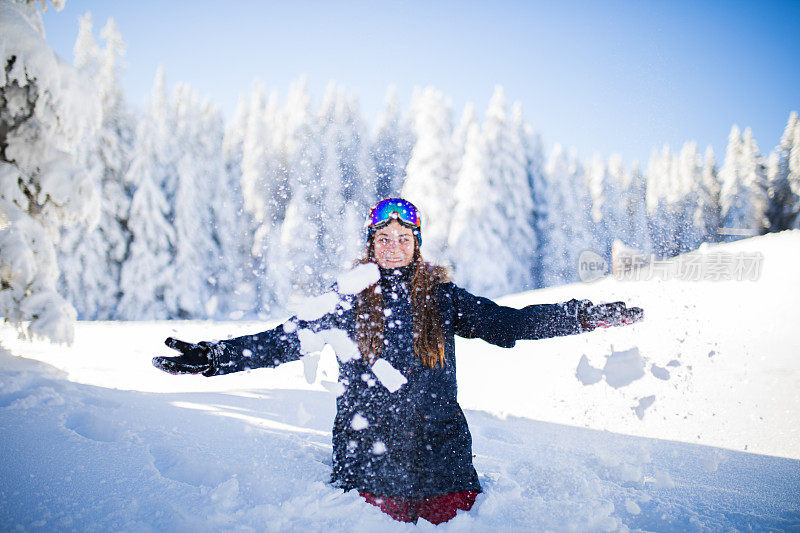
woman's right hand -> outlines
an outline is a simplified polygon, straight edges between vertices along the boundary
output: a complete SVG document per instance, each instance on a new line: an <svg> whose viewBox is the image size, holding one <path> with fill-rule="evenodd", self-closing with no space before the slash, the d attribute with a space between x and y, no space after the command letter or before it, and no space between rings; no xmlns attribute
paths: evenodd
<svg viewBox="0 0 800 533"><path fill-rule="evenodd" d="M181 355L174 357L157 356L152 359L152 364L157 368L163 371L173 374L205 374L209 373L212 367L212 358L211 356L212 344L208 342L202 342L194 344L170 337L164 341L167 346L180 352Z"/></svg>

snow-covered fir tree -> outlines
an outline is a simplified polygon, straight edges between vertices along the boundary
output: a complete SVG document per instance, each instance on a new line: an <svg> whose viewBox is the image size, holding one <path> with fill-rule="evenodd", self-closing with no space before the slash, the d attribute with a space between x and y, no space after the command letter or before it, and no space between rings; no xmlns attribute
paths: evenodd
<svg viewBox="0 0 800 533"><path fill-rule="evenodd" d="M100 34L105 46L100 50L93 36L91 14L81 17L79 34L75 47L75 65L92 80L100 104L101 120L100 128L92 139L80 145L78 158L86 172L98 175L101 191L99 217L94 228L81 225L64 230L60 246L59 261L62 266L60 289L65 297L72 302L81 318L107 320L115 317L117 303L119 299L120 268L127 252L128 241L127 220L130 198L123 179L129 163L133 137L133 120L128 112L121 83L121 60L125 50L125 45L113 19L109 19Z"/></svg>
<svg viewBox="0 0 800 533"><path fill-rule="evenodd" d="M720 187L717 175L716 162L712 146L708 146L703 157L701 176L695 190L692 220L693 226L697 234L699 243L706 242L715 242L719 239L718 234L720 226L720 207L719 203Z"/></svg>
<svg viewBox="0 0 800 533"><path fill-rule="evenodd" d="M376 200L375 169L364 124L355 98L347 94L343 88L331 84L322 107L321 120L321 135L327 148L328 159L335 157L338 163L341 186L340 192L331 173L322 176L322 185L325 189L323 204L330 212L332 203L336 203L338 193L343 199L343 204L339 209L340 215L338 224L332 225L332 219L326 216L322 222L326 241L331 241L321 247L326 257L335 258L334 273L350 264L363 248L363 225L364 215ZM323 163L332 171L336 165Z"/></svg>
<svg viewBox="0 0 800 533"><path fill-rule="evenodd" d="M148 108L137 125L131 163L125 179L133 191L128 223L131 239L128 254L121 268L120 279L121 297L117 314L119 318L131 320L142 319L162 319L170 316L165 299L169 285L180 281L175 279L171 269L172 249L175 238L174 229L169 220L170 206L165 194L165 185L173 183L171 144L167 141L171 130L168 122L171 115L166 90L164 69L159 66Z"/></svg>
<svg viewBox="0 0 800 533"><path fill-rule="evenodd" d="M283 122L283 112L279 107L277 93L272 93L267 99L263 86L257 82L248 102L242 148L241 175L241 186L244 208L249 215L253 238L251 251L252 255L255 293L258 312L265 316L270 315L284 303L289 291L288 273L285 267L284 249L281 244L280 227L284 217L289 187L288 178L288 164L286 160L286 142L283 136L285 130L277 126Z"/></svg>
<svg viewBox="0 0 800 533"><path fill-rule="evenodd" d="M647 185L646 178L639 168L639 162L634 162L630 175L630 180L627 187L623 193L624 198L623 202L626 218L628 237L626 244L644 254L651 253L652 247L646 203L647 193Z"/></svg>
<svg viewBox="0 0 800 533"><path fill-rule="evenodd" d="M703 164L697 149L697 143L692 141L684 144L678 157L677 164L678 187L680 192L675 204L676 228L678 232L676 252L681 253L696 249L704 240L703 227L696 226L694 215L698 200L702 183Z"/></svg>
<svg viewBox="0 0 800 533"><path fill-rule="evenodd" d="M319 260L320 241L324 237L321 226L321 215L318 206L322 204L320 181L320 176L323 153L317 119L311 108L311 98L308 92L306 79L302 79L293 84L289 91L286 109L286 119L288 128L287 143L287 152L289 179L291 194L281 229L281 238L282 248L286 254L289 272L288 277L292 290L299 293L308 295L321 292L324 288L324 283L315 273L314 269Z"/></svg>
<svg viewBox="0 0 800 533"><path fill-rule="evenodd" d="M797 112L792 112L780 140L779 144L771 155L767 173L769 201L768 214L771 231L781 231L793 227L800 211L800 169L797 165L800 160L800 122ZM794 159L793 169L791 164Z"/></svg>
<svg viewBox="0 0 800 533"><path fill-rule="evenodd" d="M0 86L0 313L6 321L18 325L24 334L42 336L58 342L72 342L75 311L55 290L59 274L54 243L62 226L72 225L96 213L98 203L95 176L76 168L74 154L78 145L93 137L95 128L99 125L99 113L88 81L54 52L45 41L42 18L33 2L8 1L0 3L0 48L4 70ZM62 7L64 2L53 2L56 8Z"/></svg>
<svg viewBox="0 0 800 533"><path fill-rule="evenodd" d="M176 186L171 207L171 220L176 235L171 251L171 266L172 282L167 285L164 296L169 317L196 318L205 316L205 306L212 294L208 281L211 277L218 252L214 248L214 241L212 237L213 224L211 209L211 181L218 178L210 174L208 157L219 157L205 151L201 144L202 129L212 126L202 121L202 106L197 95L185 84L177 84L172 99L172 141L177 148L170 153L178 159L169 163L169 167L175 169Z"/></svg>
<svg viewBox="0 0 800 533"><path fill-rule="evenodd" d="M530 279L532 287L541 287L541 279L539 268L540 241L543 229L540 223L540 214L547 210L546 203L548 199L547 184L544 169L545 164L541 136L534 132L530 124L525 120L521 102L514 102L511 112L513 127L516 131L521 143L524 156L527 178L531 199L531 209L528 224L533 230L532 241L528 244L531 255L529 259Z"/></svg>
<svg viewBox="0 0 800 533"><path fill-rule="evenodd" d="M483 129L473 125L468 133L465 153L456 184L456 201L449 240L457 281L470 289L482 294L498 295L531 286L531 264L535 247L535 234L530 223L533 206L528 179L524 149L516 125L509 115L508 108L502 88L498 87L491 99Z"/></svg>
<svg viewBox="0 0 800 533"><path fill-rule="evenodd" d="M555 144L544 168L545 184L537 201L537 222L539 230L539 245L538 262L540 286L552 286L576 281L579 256L585 250L590 249L593 241L591 233L592 222L589 206L589 195L582 165L575 150L565 151L560 144Z"/></svg>
<svg viewBox="0 0 800 533"><path fill-rule="evenodd" d="M738 126L734 125L731 130L724 163L719 173L721 184L720 202L722 222L725 234L731 239L762 234L768 226L767 209L766 173L763 161L750 129L746 128L744 134L740 133Z"/></svg>
<svg viewBox="0 0 800 533"><path fill-rule="evenodd" d="M454 149L452 141L453 130L450 103L441 92L431 87L420 90L416 90L412 102L412 112L415 142L406 171L406 179L401 192L403 197L415 204L421 212L422 222L425 227L425 237L423 243L423 252L428 260L444 262L448 260L447 254L448 238L454 203L454 188L453 169L455 164Z"/></svg>
<svg viewBox="0 0 800 533"><path fill-rule="evenodd" d="M399 196L405 179L406 169L414 142L412 130L407 120L400 112L398 98L394 86L388 89L385 99L384 109L379 116L377 121L372 151L376 176L376 195L378 199Z"/></svg>
<svg viewBox="0 0 800 533"><path fill-rule="evenodd" d="M678 177L678 159L668 145L664 145L661 151L654 150L649 161L647 173L647 202L653 251L658 256L667 257L676 255L679 251L680 220L679 201L681 197L681 189Z"/></svg>
<svg viewBox="0 0 800 533"><path fill-rule="evenodd" d="M628 188L631 180L631 176L623 164L622 157L617 154L612 154L608 159L606 166L605 179L603 183L603 202L601 211L602 215L601 223L602 233L605 239L604 245L606 253L610 259L611 247L616 239L630 246L632 240L629 230L624 193Z"/></svg>
<svg viewBox="0 0 800 533"><path fill-rule="evenodd" d="M199 149L203 155L204 173L209 179L208 189L210 193L209 209L210 213L212 248L214 255L210 260L211 266L207 269L211 298L205 305L206 315L230 319L240 317L253 308L252 291L248 288L250 265L250 251L249 238L243 208L243 199L239 175L233 176L229 173L225 152L220 153L219 148L224 142L224 125L222 115L218 107L205 100L201 110L201 125L199 135Z"/></svg>

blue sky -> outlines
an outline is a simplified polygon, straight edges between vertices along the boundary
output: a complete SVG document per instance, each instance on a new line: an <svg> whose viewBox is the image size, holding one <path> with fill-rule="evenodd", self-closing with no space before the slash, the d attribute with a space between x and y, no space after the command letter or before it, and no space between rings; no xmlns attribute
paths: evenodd
<svg viewBox="0 0 800 533"><path fill-rule="evenodd" d="M220 106L229 118L240 95L249 92L256 77L285 96L289 83L306 73L314 97L319 101L329 80L337 80L358 96L365 118L373 126L389 85L396 85L403 106L408 105L414 86L434 85L451 98L457 121L466 102L473 101L481 113L497 83L504 86L509 99L522 101L528 119L549 145L556 142L577 147L586 161L595 153L620 153L628 164L637 158L645 164L652 148L668 143L677 148L688 140L697 140L701 150L711 143L721 164L731 124L751 127L763 154L776 146L791 110L800 110L800 2L686 2L680 1L582 2L358 1L346 2L90 1L70 0L60 13L50 9L43 15L49 44L70 61L80 15L91 10L97 34L109 16L114 17L128 46L125 84L130 102L140 107L146 102L158 63L165 65L168 83L186 82Z"/></svg>

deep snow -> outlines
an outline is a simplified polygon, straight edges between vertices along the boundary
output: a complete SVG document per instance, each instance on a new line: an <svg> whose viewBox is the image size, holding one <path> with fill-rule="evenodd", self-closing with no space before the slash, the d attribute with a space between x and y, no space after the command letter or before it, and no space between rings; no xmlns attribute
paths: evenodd
<svg viewBox="0 0 800 533"><path fill-rule="evenodd" d="M481 341L458 340L459 397L472 429L476 467L484 487L474 509L439 527L444 530L697 530L800 529L800 397L796 392L800 377L800 339L794 329L800 297L800 232L787 232L711 248L709 252L761 252L764 258L759 281L605 280L510 296L500 301L516 306L585 296L597 301L623 300L645 308L645 321L630 327L597 331L577 337L521 342L512 350L494 348ZM149 366L151 356L170 352L160 343L169 335L190 340L222 338L265 328L262 323L169 322L139 323L79 323L72 348L18 341L11 327L0 328L0 521L3 529L48 530L405 530L415 527L394 522L352 493L345 494L326 484L330 471L330 432L337 389L334 354L327 348L318 359L217 378L166 375ZM435 527L420 520L421 531Z"/></svg>

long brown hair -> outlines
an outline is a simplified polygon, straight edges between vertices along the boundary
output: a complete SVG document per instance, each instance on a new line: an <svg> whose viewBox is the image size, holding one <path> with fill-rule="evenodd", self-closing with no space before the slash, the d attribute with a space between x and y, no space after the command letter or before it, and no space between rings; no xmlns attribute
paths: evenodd
<svg viewBox="0 0 800 533"><path fill-rule="evenodd" d="M421 256L417 239L411 264L412 271L410 285L413 331L413 341L414 353L425 366L432 369L438 364L444 367L445 361L444 338L439 310L434 294L435 285L449 280L447 269L424 261ZM378 282L361 292L357 297L355 306L356 318L356 340L364 361L370 365L381 353L384 346L384 303ZM369 238L365 255L356 264L375 262L373 239Z"/></svg>

